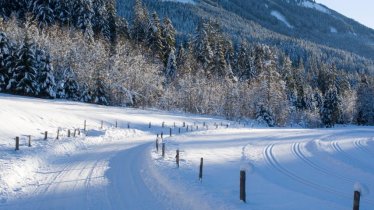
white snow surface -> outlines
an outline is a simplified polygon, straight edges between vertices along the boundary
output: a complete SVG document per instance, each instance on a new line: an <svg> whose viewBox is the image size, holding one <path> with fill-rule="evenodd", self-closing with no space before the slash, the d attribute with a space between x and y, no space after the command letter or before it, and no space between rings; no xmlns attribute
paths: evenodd
<svg viewBox="0 0 374 210"><path fill-rule="evenodd" d="M331 14L330 10L324 6L320 4L308 1L304 1L300 4L303 6L307 8L311 8L327 14Z"/></svg>
<svg viewBox="0 0 374 210"><path fill-rule="evenodd" d="M272 12L271 10L271 15L278 19L278 20L282 22L289 28L294 28L287 20L285 16L279 12L274 10Z"/></svg>
<svg viewBox="0 0 374 210"><path fill-rule="evenodd" d="M162 0L164 1L177 2L187 4L193 4L197 3L193 0Z"/></svg>
<svg viewBox="0 0 374 210"><path fill-rule="evenodd" d="M333 33L338 33L338 30L334 27L330 27L330 32Z"/></svg>
<svg viewBox="0 0 374 210"><path fill-rule="evenodd" d="M279 210L292 209L347 210L352 208L353 190L361 190L361 209L370 209L374 204L373 192L374 188L374 127L341 126L333 129L314 129L268 128L254 127L253 122L242 123L226 121L218 118L180 113L101 106L55 100L44 100L0 94L0 210L27 209L49 209L164 209L228 209ZM247 203L239 201L239 170L246 170ZM165 157L155 150L155 133L164 132L164 139L159 141L166 144L166 152ZM87 132L75 137L67 137L67 129L83 128L83 121L87 119ZM204 158L203 180L198 180L198 170L201 156ZM21 136L20 151L14 151L14 136ZM176 149L180 149L180 167L175 166ZM32 147L27 146L26 137L21 135L32 135ZM42 134L45 130L49 132L49 140L44 140ZM56 139L57 127L61 127L60 138ZM174 136L169 137L170 127ZM182 126L184 121L188 129ZM118 128L114 127L117 120ZM102 129L101 119L104 123ZM160 126L165 122L165 127Z"/></svg>

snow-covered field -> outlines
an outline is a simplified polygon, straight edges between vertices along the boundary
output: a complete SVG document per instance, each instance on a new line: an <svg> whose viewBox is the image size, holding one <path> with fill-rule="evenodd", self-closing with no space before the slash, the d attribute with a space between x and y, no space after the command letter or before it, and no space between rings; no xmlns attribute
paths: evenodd
<svg viewBox="0 0 374 210"><path fill-rule="evenodd" d="M200 209L256 209L260 210L275 209L302 209L337 210L352 209L354 188L359 188L362 194L360 210L371 209L374 204L374 131L373 127L341 127L333 129L278 129L258 128L210 117L158 111L98 106L72 102L43 100L5 95L0 95L0 209ZM247 171L247 203L239 202L239 172L242 168ZM155 134L163 132L166 145L166 155L163 159L160 152L155 152ZM84 119L87 121L87 132L75 137L67 138L67 129L83 128ZM204 158L203 180L199 182L198 171L201 156ZM19 136L21 140L20 151L14 151L14 136ZM180 150L180 168L176 167L175 161L176 149ZM176 135L183 122L195 131L188 131L182 126L180 135ZM28 147L26 135L32 135L32 147ZM44 140L44 131L48 131L49 136L48 140ZM61 137L57 140L57 128L60 128ZM173 136L169 137L169 128L172 128ZM213 126L222 122L224 126ZM203 127L204 121L210 128ZM100 121L105 122L102 129ZM229 129L224 125L230 123ZM114 128L117 120L118 128ZM160 126L165 122L165 127Z"/></svg>

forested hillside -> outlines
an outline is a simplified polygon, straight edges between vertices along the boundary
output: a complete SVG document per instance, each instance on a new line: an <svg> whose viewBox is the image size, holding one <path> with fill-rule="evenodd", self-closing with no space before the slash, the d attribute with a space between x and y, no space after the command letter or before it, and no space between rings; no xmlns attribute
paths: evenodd
<svg viewBox="0 0 374 210"><path fill-rule="evenodd" d="M131 6L121 7L121 11L132 15L124 19L117 16L116 2L109 0L0 0L0 13L0 88L2 92L46 98L59 98L108 105L143 107L152 107L170 110L181 110L194 113L220 115L231 119L254 118L270 126L281 126L293 124L316 127L323 126L331 127L338 123L374 124L374 82L371 73L373 69L373 61L355 54L315 44L308 41L298 40L267 30L261 29L261 34L248 39L244 36L227 33L227 28L219 18L216 22L208 17L202 18L191 12L190 16L180 15L191 21L175 23L159 9L162 16L151 10L140 0L136 0ZM250 22L242 22L242 19L227 19L237 24L238 34L247 34L247 30L256 31L260 27ZM178 30L184 23L191 33ZM175 12L179 13L180 3L171 3L177 5ZM254 27L244 28L240 26L247 23ZM188 8L194 5L187 4L182 6ZM221 10L217 9L215 14L219 14ZM263 34L265 39L259 39Z"/></svg>

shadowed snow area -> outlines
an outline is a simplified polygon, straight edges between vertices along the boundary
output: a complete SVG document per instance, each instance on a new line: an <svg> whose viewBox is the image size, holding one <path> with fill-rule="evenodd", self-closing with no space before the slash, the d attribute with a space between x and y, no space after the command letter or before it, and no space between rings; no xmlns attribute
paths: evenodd
<svg viewBox="0 0 374 210"><path fill-rule="evenodd" d="M56 100L44 100L0 94L0 210L57 209L186 209L225 209L284 210L295 209L344 210L352 209L354 190L361 190L361 209L370 209L374 204L373 194L374 190L374 127L362 127L350 126L331 129L274 129L262 128L252 122L245 125L211 117L159 111L100 106ZM246 170L247 204L239 200L239 170ZM165 158L161 154L161 144L158 153L155 148L156 135L162 132L164 137L159 143L165 143L166 149ZM204 157L203 180L198 180L198 171L201 157ZM14 151L14 136L20 136L20 151ZM175 164L176 149L180 150L180 168ZM31 147L28 147L28 139L27 135L32 135ZM48 139L44 141L44 131L48 131ZM74 129L80 129L80 135L77 131L74 137ZM87 132L83 131L85 119ZM60 138L56 139L58 127ZM173 137L168 137L171 129ZM72 134L68 138L69 128Z"/></svg>

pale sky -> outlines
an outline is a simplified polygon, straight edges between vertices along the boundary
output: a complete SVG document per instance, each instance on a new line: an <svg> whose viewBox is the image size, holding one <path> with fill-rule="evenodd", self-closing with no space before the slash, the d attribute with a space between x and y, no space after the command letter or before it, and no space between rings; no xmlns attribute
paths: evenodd
<svg viewBox="0 0 374 210"><path fill-rule="evenodd" d="M372 0L316 0L317 3L319 3L323 4L332 9L340 13L361 23L365 25L374 29L374 1Z"/></svg>

